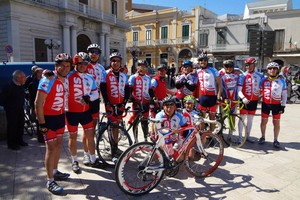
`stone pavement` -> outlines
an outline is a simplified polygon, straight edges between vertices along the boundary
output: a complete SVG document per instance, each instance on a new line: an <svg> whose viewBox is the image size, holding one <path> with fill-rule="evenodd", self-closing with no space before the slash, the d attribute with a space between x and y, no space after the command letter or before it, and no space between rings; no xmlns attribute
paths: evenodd
<svg viewBox="0 0 300 200"><path fill-rule="evenodd" d="M134 197L126 195L119 189L114 181L114 169L103 170L86 167L81 164L82 169L82 173L78 175L71 171L70 156L67 143L68 134L65 134L64 143L58 170L71 173L70 178L66 181L58 181L64 188L64 194L60 196L53 195L49 193L45 186L46 182L46 175L44 165L44 159L45 149L44 145L38 144L35 138L27 135L23 138L29 143L29 147L25 147L18 151L13 151L6 148L6 141L0 141L0 199L119 199L218 199L270 199L274 200L279 199L300 199L300 150L300 122L299 118L300 112L300 104L293 104L286 107L286 113L282 116L281 127L281 132L279 138L281 145L281 149L275 149L272 144L273 138L272 125L272 121L269 120L266 136L266 144L263 145L246 143L242 149L238 150L230 148L225 148L224 158L220 166L210 177L204 178L194 178L186 172L183 165L177 175L173 178L164 178L155 190L141 197ZM252 134L257 140L260 136L260 110L254 120ZM78 156L81 161L83 152L79 141L79 146Z"/></svg>

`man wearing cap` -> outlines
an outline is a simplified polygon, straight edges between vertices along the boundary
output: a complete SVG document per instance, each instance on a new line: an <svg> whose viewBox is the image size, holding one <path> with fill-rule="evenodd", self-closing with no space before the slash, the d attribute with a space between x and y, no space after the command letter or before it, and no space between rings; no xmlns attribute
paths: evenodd
<svg viewBox="0 0 300 200"><path fill-rule="evenodd" d="M279 76L279 66L276 62L272 62L267 65L267 71L268 77L264 78L261 83L260 86L262 90L262 97L261 120L261 132L262 136L259 140L259 144L265 144L265 137L266 127L268 119L270 112L272 112L274 131L274 139L273 146L277 148L281 147L279 141L278 143L278 139L280 128L280 117L284 112L287 99L287 91L285 79Z"/></svg>
<svg viewBox="0 0 300 200"><path fill-rule="evenodd" d="M247 119L247 132L248 134L247 141L251 143L254 143L254 139L250 138L252 126L253 119L257 109L258 99L259 99L260 91L259 85L263 77L260 73L255 70L256 66L256 59L252 57L245 59L246 68L246 72L240 76L238 83L238 95L239 97L245 105L240 111L240 115L243 120ZM239 121L239 130L243 129L242 123L243 122Z"/></svg>

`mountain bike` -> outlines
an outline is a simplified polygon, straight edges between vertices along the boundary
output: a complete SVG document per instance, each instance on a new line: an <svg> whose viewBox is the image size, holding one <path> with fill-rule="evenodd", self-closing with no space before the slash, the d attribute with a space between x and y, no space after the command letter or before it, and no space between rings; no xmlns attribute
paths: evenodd
<svg viewBox="0 0 300 200"><path fill-rule="evenodd" d="M100 116L101 114L100 120L98 126L98 132L96 135L96 149L99 159L108 166L113 167L114 167L116 162L118 158L113 156L112 154L113 148L116 148L116 144L112 136L112 128L117 128L118 130L118 134L117 149L113 150L116 151L119 155L124 151L133 144L132 140L128 132L124 127L121 121L121 125L117 124L111 122L110 117L113 113L102 113L101 111ZM127 108L126 108L123 114L123 118L127 115L127 111L131 108L129 107ZM103 121L106 116L108 118L107 122Z"/></svg>
<svg viewBox="0 0 300 200"><path fill-rule="evenodd" d="M219 112L217 115L216 119L220 121L222 125L221 130L218 134L222 137L223 141L229 146L235 148L239 148L243 146L246 141L248 135L247 128L247 127L244 121L239 114L232 113L231 110L234 108L241 110L244 106L244 105L241 101L237 100L238 101L232 101L227 99L223 101L225 102L221 102L219 108ZM241 124L241 127L239 127L239 124Z"/></svg>
<svg viewBox="0 0 300 200"><path fill-rule="evenodd" d="M217 134L208 132L206 133L201 133L199 127L203 119L202 117L197 117L195 125L180 128L179 130L175 132L171 130L162 128L155 128L158 133L158 139L156 143L150 142L142 142L134 144L125 151L122 154L118 160L115 171L115 179L118 186L124 193L131 195L142 195L148 193L158 185L162 179L164 175L169 176L174 176L178 173L180 164L184 163L186 168L189 173L197 177L204 177L208 176L217 169L223 158L224 148L222 140ZM180 133L187 133L181 145L175 150L173 155L169 154L169 149L165 144L165 140L168 136L177 134ZM154 123L161 123L161 120L148 119Z"/></svg>

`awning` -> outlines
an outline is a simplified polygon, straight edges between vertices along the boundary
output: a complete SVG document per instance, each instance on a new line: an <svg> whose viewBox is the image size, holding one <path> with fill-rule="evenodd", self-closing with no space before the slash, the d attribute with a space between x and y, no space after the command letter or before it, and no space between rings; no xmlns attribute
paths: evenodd
<svg viewBox="0 0 300 200"><path fill-rule="evenodd" d="M300 53L295 53L297 54L273 54L273 57L300 57Z"/></svg>

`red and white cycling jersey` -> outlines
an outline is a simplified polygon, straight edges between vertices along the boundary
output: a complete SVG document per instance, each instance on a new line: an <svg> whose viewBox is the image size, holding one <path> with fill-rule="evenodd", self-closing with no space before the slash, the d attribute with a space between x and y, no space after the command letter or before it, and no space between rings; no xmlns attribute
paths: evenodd
<svg viewBox="0 0 300 200"><path fill-rule="evenodd" d="M261 83L262 95L262 101L267 104L281 104L282 98L282 94L284 90L287 90L286 85L286 83L284 79L279 77L275 80L269 80L268 78L264 78Z"/></svg>
<svg viewBox="0 0 300 200"><path fill-rule="evenodd" d="M246 72L242 75L240 77L237 85L242 87L242 92L247 99L253 101L257 101L259 97L260 93L260 83L263 78L263 76L258 72L255 71L251 73L247 72Z"/></svg>
<svg viewBox="0 0 300 200"><path fill-rule="evenodd" d="M151 85L153 89L158 100L162 100L163 99L167 96L167 92L166 79L162 77L159 77L158 75L154 77L151 81Z"/></svg>
<svg viewBox="0 0 300 200"><path fill-rule="evenodd" d="M101 64L97 63L94 65L90 63L89 63L85 72L92 75L96 83L96 85L98 89L100 88L100 84L104 82L105 82L105 76L106 72L104 68Z"/></svg>
<svg viewBox="0 0 300 200"><path fill-rule="evenodd" d="M204 69L201 68L197 70L197 75L199 83L200 95L208 95L213 96L217 95L216 77L220 76L219 75L219 72L214 68L212 67L208 67Z"/></svg>
<svg viewBox="0 0 300 200"><path fill-rule="evenodd" d="M151 78L147 75L140 76L139 74L133 74L135 75L131 75L129 79L129 85L132 90L132 95L137 102L140 103L147 103L149 102L151 98L150 97L149 90L151 87Z"/></svg>
<svg viewBox="0 0 300 200"><path fill-rule="evenodd" d="M91 75L86 73L79 73L75 71L71 71L67 77L68 80L68 84L65 84L66 89L67 93L66 110L69 112L84 112L88 110L89 108L89 104L83 104L81 103L82 97L87 95L90 97L90 101L93 101L99 98L99 94L95 81Z"/></svg>
<svg viewBox="0 0 300 200"><path fill-rule="evenodd" d="M195 73L192 73L188 74L182 74L177 76L175 82L175 83L180 82L185 79L188 83L190 85L197 85L198 79L197 81L197 77ZM177 89L176 93L176 97L180 99L183 99L184 97L189 95L193 95L194 92L190 90L184 85L179 89Z"/></svg>
<svg viewBox="0 0 300 200"><path fill-rule="evenodd" d="M193 110L190 112L189 112L185 109L184 108L182 113L186 121L186 124L189 125L193 125L193 124L195 117L193 116L197 115L197 112L194 110Z"/></svg>
<svg viewBox="0 0 300 200"><path fill-rule="evenodd" d="M113 105L123 103L125 95L125 86L128 85L128 78L126 74L121 72L119 72L119 81L118 79L112 71L112 69L110 69L106 71L105 81L106 83L107 94L109 102Z"/></svg>
<svg viewBox="0 0 300 200"><path fill-rule="evenodd" d="M221 69L219 72L219 74L222 80L223 89L223 93L227 99L233 100L237 100L238 99L238 95L237 91L238 87L238 80L240 76L239 75L239 71L235 70L231 73L230 74L226 73L224 69Z"/></svg>
<svg viewBox="0 0 300 200"><path fill-rule="evenodd" d="M65 89L64 84L55 74L54 79L50 80L45 77L42 78L39 83L38 90L47 94L47 96L45 100L44 108L44 114L47 115L59 115L64 113L65 109ZM67 80L64 81L67 82Z"/></svg>

